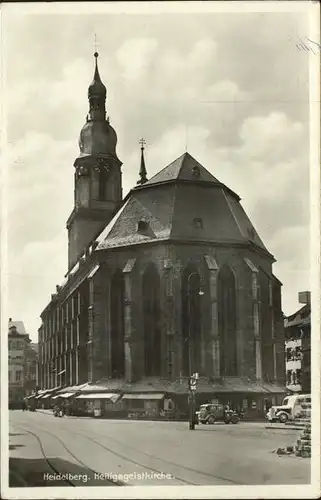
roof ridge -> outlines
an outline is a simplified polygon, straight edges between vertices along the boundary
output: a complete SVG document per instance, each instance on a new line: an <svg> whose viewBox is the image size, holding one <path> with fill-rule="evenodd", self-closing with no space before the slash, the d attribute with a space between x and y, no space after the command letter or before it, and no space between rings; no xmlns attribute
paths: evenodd
<svg viewBox="0 0 321 500"><path fill-rule="evenodd" d="M153 179L160 174L169 167L181 158L187 154L190 154L186 152L179 156L169 163L164 167L153 175L147 182L149 182ZM185 160L182 160L182 165L181 163L180 169L182 168L183 162Z"/></svg>

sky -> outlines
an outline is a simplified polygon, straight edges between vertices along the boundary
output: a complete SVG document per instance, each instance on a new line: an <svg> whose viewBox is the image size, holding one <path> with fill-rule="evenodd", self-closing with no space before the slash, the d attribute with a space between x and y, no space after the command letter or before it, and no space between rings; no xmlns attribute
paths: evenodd
<svg viewBox="0 0 321 500"><path fill-rule="evenodd" d="M218 179L240 195L242 204L269 251L275 256L274 273L283 284L283 311L289 315L299 308L297 292L310 289L309 258L309 52L298 48L299 41L308 35L308 17L301 13L279 13L217 12L150 14L77 14L74 6L74 14L7 15L3 17L5 47L4 67L6 98L7 173L6 202L8 235L7 292L7 314L15 320L23 320L32 339L36 341L42 311L67 271L67 240L66 221L73 207L73 163L79 152L78 137L88 111L87 91L93 76L94 32L97 37L100 75L107 88L107 113L118 136L117 153L122 162L124 195L137 183L140 158L139 140L143 136L146 141L146 165L150 177L187 150Z"/></svg>

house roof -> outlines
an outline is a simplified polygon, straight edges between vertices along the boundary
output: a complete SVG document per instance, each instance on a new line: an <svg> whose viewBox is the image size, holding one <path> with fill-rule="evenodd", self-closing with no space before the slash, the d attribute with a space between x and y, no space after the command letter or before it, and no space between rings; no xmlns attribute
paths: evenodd
<svg viewBox="0 0 321 500"><path fill-rule="evenodd" d="M14 329L16 329L17 333L22 335L26 335L27 334L23 321L15 321L9 320L8 327L9 330Z"/></svg>
<svg viewBox="0 0 321 500"><path fill-rule="evenodd" d="M302 326L311 324L311 308L309 304L306 304L293 314L285 318L285 328L296 327L300 327Z"/></svg>
<svg viewBox="0 0 321 500"><path fill-rule="evenodd" d="M200 241L218 243L252 243L266 252L268 252L241 205L238 196L221 183L196 160L190 154L185 153L140 187L135 188L127 195L121 208L99 236L97 250L165 240Z"/></svg>

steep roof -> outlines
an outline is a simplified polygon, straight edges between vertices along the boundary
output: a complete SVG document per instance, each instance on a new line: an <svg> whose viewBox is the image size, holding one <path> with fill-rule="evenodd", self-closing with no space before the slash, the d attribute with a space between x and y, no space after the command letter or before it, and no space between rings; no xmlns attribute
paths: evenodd
<svg viewBox="0 0 321 500"><path fill-rule="evenodd" d="M311 306L308 304L306 304L293 314L287 317L285 321L285 328L296 327L307 325L310 325L311 321Z"/></svg>
<svg viewBox="0 0 321 500"><path fill-rule="evenodd" d="M219 183L219 181L195 159L190 154L186 152L155 175L148 181L144 185L144 187L155 184L177 180L185 180L187 181L196 180L204 182L210 182Z"/></svg>
<svg viewBox="0 0 321 500"><path fill-rule="evenodd" d="M239 202L239 197L225 185L221 183L196 160L190 154L185 153L141 186L134 188L127 196L122 207L111 221L97 238L98 242L97 250L164 240L202 241L216 243L244 243L251 242L266 252L267 250Z"/></svg>
<svg viewBox="0 0 321 500"><path fill-rule="evenodd" d="M16 329L17 333L22 335L26 335L27 332L26 331L23 321L15 321L9 320L8 327L9 330L14 329Z"/></svg>

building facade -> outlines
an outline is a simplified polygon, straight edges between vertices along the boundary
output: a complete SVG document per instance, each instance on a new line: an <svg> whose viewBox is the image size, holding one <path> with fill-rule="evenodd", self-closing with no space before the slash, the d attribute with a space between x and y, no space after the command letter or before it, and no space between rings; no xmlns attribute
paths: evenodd
<svg viewBox="0 0 321 500"><path fill-rule="evenodd" d="M311 390L311 307L310 292L299 292L299 303L304 304L299 310L285 319L285 339L286 361L286 386L289 391L295 393L305 393L309 394Z"/></svg>
<svg viewBox="0 0 321 500"><path fill-rule="evenodd" d="M36 388L37 353L31 343L22 321L13 321L10 317L8 328L8 370L9 392L9 405L14 406L20 404L24 398L34 392Z"/></svg>
<svg viewBox="0 0 321 500"><path fill-rule="evenodd" d="M217 398L263 412L264 399L276 397L284 392L284 331L281 304L281 284L273 274L274 257L269 253L240 204L239 196L218 180L188 153L183 154L148 181L142 141L139 179L136 186L123 199L121 162L116 153L117 136L105 114L106 90L100 78L96 61L94 79L89 88L89 113L79 139L80 153L75 162L74 193L74 208L67 222L69 243L68 270L63 284L59 286L41 315L42 324L39 330L39 382L42 389L76 386L86 383L104 383L106 389L133 393L169 393L176 404L185 406L188 389L187 381L190 374L197 372L199 377L196 397L201 401Z"/></svg>

